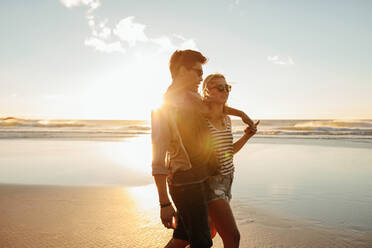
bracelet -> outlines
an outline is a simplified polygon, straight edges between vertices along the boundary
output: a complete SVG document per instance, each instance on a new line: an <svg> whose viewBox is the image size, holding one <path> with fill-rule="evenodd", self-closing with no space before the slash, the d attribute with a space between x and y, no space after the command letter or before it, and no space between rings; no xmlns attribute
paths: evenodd
<svg viewBox="0 0 372 248"><path fill-rule="evenodd" d="M162 208L167 207L172 205L172 203L170 202L164 204L160 204L161 209Z"/></svg>

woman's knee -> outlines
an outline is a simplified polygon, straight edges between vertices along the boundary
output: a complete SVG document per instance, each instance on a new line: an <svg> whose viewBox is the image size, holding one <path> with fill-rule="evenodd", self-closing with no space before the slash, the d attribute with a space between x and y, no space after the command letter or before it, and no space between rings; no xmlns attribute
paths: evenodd
<svg viewBox="0 0 372 248"><path fill-rule="evenodd" d="M240 233L238 229L233 229L228 232L224 233L220 233L221 237L222 238L224 242L226 242L234 247L238 247L239 241L240 243L240 237L241 239Z"/></svg>
<svg viewBox="0 0 372 248"><path fill-rule="evenodd" d="M240 231L237 229L235 229L233 233L233 239L235 243L239 243L240 241L241 236L240 235Z"/></svg>

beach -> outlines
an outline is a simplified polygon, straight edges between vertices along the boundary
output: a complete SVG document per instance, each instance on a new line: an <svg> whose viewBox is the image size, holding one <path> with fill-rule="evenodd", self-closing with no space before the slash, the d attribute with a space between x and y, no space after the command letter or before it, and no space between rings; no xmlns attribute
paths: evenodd
<svg viewBox="0 0 372 248"><path fill-rule="evenodd" d="M90 187L1 185L0 190L0 241L1 247L7 248L30 247L135 247L163 247L171 236L171 231L164 228L160 223L156 201L143 203L138 195L141 190L154 191L154 186L140 189L134 189L118 187ZM354 236L352 240L347 235L317 228L310 225L291 220L269 215L258 209L248 208L247 212L252 220L251 222L238 225L241 232L241 247L370 247L363 236ZM213 247L223 247L220 238L215 238Z"/></svg>
<svg viewBox="0 0 372 248"><path fill-rule="evenodd" d="M164 228L160 221L157 194L151 174L151 141L146 128L135 126L127 132L100 132L96 136L82 132L73 133L69 130L61 132L26 131L20 132L5 130L2 135L7 137L0 139L0 247L163 247L171 237L172 231ZM236 168L232 192L233 196L231 205L241 233L241 247L372 247L372 182L372 141L367 137L321 137L311 136L274 137L262 135L255 136L234 158ZM214 240L214 247L224 247L218 235ZM139 130L145 130L145 134L135 134ZM234 135L239 138L239 129Z"/></svg>

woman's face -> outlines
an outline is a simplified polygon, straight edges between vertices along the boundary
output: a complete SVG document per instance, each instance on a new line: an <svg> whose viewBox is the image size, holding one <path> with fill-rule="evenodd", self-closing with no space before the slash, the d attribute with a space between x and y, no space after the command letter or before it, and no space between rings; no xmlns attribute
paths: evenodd
<svg viewBox="0 0 372 248"><path fill-rule="evenodd" d="M214 103L225 104L227 100L229 95L229 91L231 90L231 86L227 84L225 79L223 78L215 78L217 79L212 79L208 84L207 90L208 98L209 101Z"/></svg>

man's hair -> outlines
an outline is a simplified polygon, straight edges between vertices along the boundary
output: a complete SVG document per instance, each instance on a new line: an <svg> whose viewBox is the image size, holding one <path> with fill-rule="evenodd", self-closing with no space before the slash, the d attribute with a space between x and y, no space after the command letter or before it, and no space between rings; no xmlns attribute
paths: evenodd
<svg viewBox="0 0 372 248"><path fill-rule="evenodd" d="M175 78L178 71L181 66L183 66L189 69L196 63L199 62L204 65L207 61L207 58L203 56L200 52L192 50L176 50L172 55L169 62L169 68L173 79Z"/></svg>

